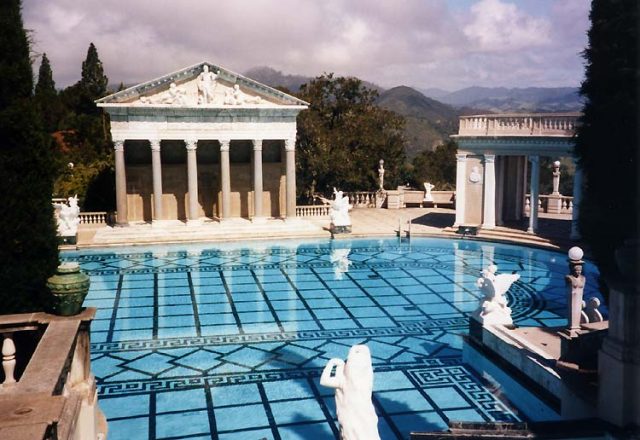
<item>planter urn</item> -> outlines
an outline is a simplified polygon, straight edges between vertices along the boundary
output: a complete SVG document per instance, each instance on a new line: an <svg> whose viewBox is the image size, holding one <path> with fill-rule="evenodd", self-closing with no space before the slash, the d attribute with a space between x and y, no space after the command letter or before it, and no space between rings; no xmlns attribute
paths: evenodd
<svg viewBox="0 0 640 440"><path fill-rule="evenodd" d="M56 274L47 279L47 286L51 293L49 308L51 313L60 316L71 316L79 313L82 309L82 304L88 292L90 284L90 280L89 276L82 272L77 262L66 262L57 267Z"/></svg>

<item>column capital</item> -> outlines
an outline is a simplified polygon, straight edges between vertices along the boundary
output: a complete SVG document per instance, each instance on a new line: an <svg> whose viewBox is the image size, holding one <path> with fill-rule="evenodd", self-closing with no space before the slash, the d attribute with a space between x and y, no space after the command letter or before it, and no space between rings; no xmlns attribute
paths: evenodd
<svg viewBox="0 0 640 440"><path fill-rule="evenodd" d="M263 140L261 139L254 139L253 141L252 139L253 146L253 150L256 151L262 150L263 142Z"/></svg>
<svg viewBox="0 0 640 440"><path fill-rule="evenodd" d="M533 164L535 164L539 163L539 156L535 155L530 155L532 156L528 156L528 160Z"/></svg>
<svg viewBox="0 0 640 440"><path fill-rule="evenodd" d="M197 139L188 139L183 142L185 142L187 151L195 151L197 148Z"/></svg>
<svg viewBox="0 0 640 440"><path fill-rule="evenodd" d="M220 147L220 151L227 151L227 153L230 149L230 139L219 139Z"/></svg>
<svg viewBox="0 0 640 440"><path fill-rule="evenodd" d="M124 140L113 140L114 150L117 151L124 151Z"/></svg>
<svg viewBox="0 0 640 440"><path fill-rule="evenodd" d="M456 154L456 158L457 162L465 162L467 158L467 154Z"/></svg>
<svg viewBox="0 0 640 440"><path fill-rule="evenodd" d="M496 155L492 154L485 154L484 157L484 162L487 163L491 163L495 162Z"/></svg>
<svg viewBox="0 0 640 440"><path fill-rule="evenodd" d="M285 146L285 150L288 151L294 151L295 149L295 138L289 138L284 140Z"/></svg>
<svg viewBox="0 0 640 440"><path fill-rule="evenodd" d="M154 139L150 139L149 141L151 150L154 151L160 151L161 147L160 142L160 140Z"/></svg>

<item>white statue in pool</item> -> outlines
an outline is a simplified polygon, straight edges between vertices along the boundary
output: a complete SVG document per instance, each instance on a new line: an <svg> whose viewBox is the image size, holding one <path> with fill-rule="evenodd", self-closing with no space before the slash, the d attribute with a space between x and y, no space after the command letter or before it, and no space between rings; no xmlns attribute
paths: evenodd
<svg viewBox="0 0 640 440"><path fill-rule="evenodd" d="M80 209L78 205L78 196L76 195L73 197L68 197L68 204L64 203L55 203L54 206L56 211L57 227L58 234L63 237L74 236L77 234L78 226L80 221L79 217Z"/></svg>
<svg viewBox="0 0 640 440"><path fill-rule="evenodd" d="M351 232L351 223L349 211L352 207L349 203L348 196L343 195L343 192L338 190L334 186L334 200L329 200L320 196L317 197L324 202L330 204L331 208L330 217L331 224L330 227L332 232L337 233L344 233Z"/></svg>
<svg viewBox="0 0 640 440"><path fill-rule="evenodd" d="M489 265L486 269L482 271L482 276L477 280L476 284L480 289L484 297L480 301L479 307L471 316L484 325L512 325L511 310L507 305L507 301L505 295L512 284L520 278L520 274L496 274L497 270L497 265Z"/></svg>
<svg viewBox="0 0 640 440"><path fill-rule="evenodd" d="M373 379L373 370L369 348L365 345L355 345L350 348L346 364L342 359L336 358L329 360L322 373L320 380L321 385L335 389L336 411L340 426L341 440L380 440L377 425L378 420L372 401ZM331 373L335 367L335 374Z"/></svg>
<svg viewBox="0 0 640 440"><path fill-rule="evenodd" d="M330 257L330 261L334 266L334 270L335 278L339 280L343 280L343 274L348 272L351 262L348 257L350 252L350 248L336 248L331 251Z"/></svg>

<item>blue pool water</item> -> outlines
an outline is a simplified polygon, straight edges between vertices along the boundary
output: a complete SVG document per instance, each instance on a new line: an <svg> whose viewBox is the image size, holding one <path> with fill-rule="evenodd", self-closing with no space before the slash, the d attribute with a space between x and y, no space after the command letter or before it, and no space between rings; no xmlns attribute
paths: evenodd
<svg viewBox="0 0 640 440"><path fill-rule="evenodd" d="M116 248L63 253L63 261L78 261L91 278L91 288L84 305L98 307L97 318L92 324L92 368L97 378L100 403L109 420L109 439L334 439L338 434L333 391L319 385L319 374L329 358L345 358L352 344L366 343L371 350L375 374L374 399L382 439L406 439L411 430L445 430L448 420L485 421L517 421L523 418L512 404L490 393L490 387L461 360L462 335L467 333L468 314L477 308L479 293L475 283L481 269L494 262L502 273L518 272L522 277L509 290L509 302L517 325L554 326L565 324L564 276L567 271L566 256L558 253L492 243L420 238L404 244L394 240L283 241L217 245L196 245ZM587 264L585 297L596 295L595 267Z"/></svg>

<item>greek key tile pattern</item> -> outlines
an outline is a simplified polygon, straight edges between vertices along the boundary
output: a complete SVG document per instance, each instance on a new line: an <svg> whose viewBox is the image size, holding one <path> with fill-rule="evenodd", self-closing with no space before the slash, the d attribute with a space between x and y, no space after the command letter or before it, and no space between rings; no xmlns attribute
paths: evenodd
<svg viewBox="0 0 640 440"><path fill-rule="evenodd" d="M329 358L345 358L350 346L364 342L371 350L375 375L374 402L379 418L379 428L382 439L407 439L411 430L444 430L448 420L487 421L521 421L517 410L461 361L462 335L466 334L469 314L478 306L479 293L475 283L482 268L497 263L500 272L518 272L522 277L509 291L509 304L517 324L545 326L563 325L565 256L549 252L480 242L427 239L415 239L408 243L395 240L371 240L262 243L216 246L125 248L64 253L63 261L78 261L91 278L91 290L84 304L100 309L92 326L92 368L97 378L101 405L110 421L109 439L333 439L340 433L332 390L319 386L319 375ZM596 294L594 266L587 266L587 296Z"/></svg>

